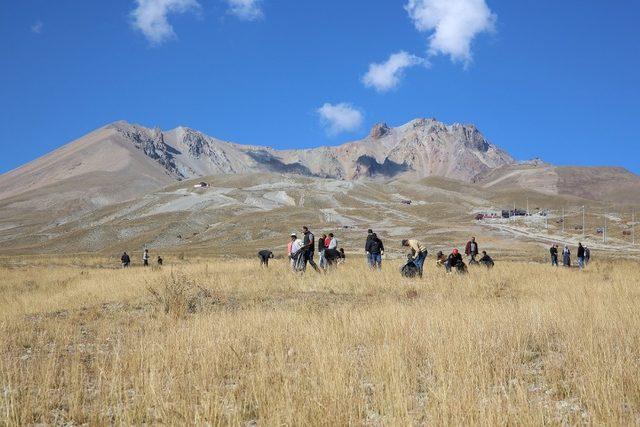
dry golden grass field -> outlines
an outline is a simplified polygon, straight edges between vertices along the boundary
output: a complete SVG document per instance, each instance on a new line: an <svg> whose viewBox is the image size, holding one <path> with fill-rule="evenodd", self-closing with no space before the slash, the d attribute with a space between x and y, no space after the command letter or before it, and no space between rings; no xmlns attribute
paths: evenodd
<svg viewBox="0 0 640 427"><path fill-rule="evenodd" d="M105 259L87 258L55 261L43 257L0 262L0 425L53 424L304 425L479 425L598 424L623 425L640 424L640 270L637 262L592 263L587 271L555 269L543 264L498 263L493 270L473 269L467 276L449 275L436 268L430 255L423 280L401 279L397 261L386 262L383 273L369 272L357 256L327 275L293 275L283 260L276 260L268 270L258 269L257 260L229 261L210 259L168 260L163 268L108 269Z"/></svg>

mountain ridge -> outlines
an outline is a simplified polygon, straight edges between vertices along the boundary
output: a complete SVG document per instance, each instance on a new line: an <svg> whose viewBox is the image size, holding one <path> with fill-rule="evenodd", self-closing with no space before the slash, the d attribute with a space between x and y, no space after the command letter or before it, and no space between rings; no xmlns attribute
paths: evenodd
<svg viewBox="0 0 640 427"><path fill-rule="evenodd" d="M116 130L173 174L182 179L224 173L246 173L248 169L271 172L285 172L292 171L306 175L329 178L344 179L373 178L382 170L381 177L387 177L402 173L413 174L419 177L435 175L468 181L485 170L516 162L509 154L489 142L474 125L453 124L447 125L434 119L415 119L403 125L392 128L382 123L376 124L365 138L334 146L322 146L313 148L278 150L266 145L246 145L221 140L189 127L181 126L165 131L120 121L104 126Z"/></svg>

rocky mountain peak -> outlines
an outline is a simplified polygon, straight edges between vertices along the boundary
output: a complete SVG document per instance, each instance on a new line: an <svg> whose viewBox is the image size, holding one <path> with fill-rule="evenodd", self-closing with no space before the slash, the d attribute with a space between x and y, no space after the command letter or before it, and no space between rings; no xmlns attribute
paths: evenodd
<svg viewBox="0 0 640 427"><path fill-rule="evenodd" d="M391 128L385 123L377 123L372 127L369 137L375 140L379 139L387 135L391 132Z"/></svg>

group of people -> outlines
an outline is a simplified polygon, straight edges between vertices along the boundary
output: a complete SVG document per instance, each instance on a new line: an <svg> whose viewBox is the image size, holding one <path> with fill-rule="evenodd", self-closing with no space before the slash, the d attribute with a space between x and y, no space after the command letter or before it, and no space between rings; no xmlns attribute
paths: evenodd
<svg viewBox="0 0 640 427"><path fill-rule="evenodd" d="M583 246L581 242L579 242L577 252L578 268L583 269L587 266L590 261L591 253L589 247ZM571 251L568 245L565 245L562 252L562 263L564 267L571 267ZM559 245L555 244L550 247L550 252L551 262L552 266L559 266L559 253L558 251Z"/></svg>
<svg viewBox="0 0 640 427"><path fill-rule="evenodd" d="M122 267L125 268L129 267L131 264L131 259L128 253L125 251L120 258ZM143 266L149 266L149 262L150 256L149 251L146 247L143 252L142 258ZM157 265L162 267L163 263L163 259L159 254L157 257Z"/></svg>
<svg viewBox="0 0 640 427"><path fill-rule="evenodd" d="M315 236L306 225L302 229L303 234L301 240L298 236L296 232L292 232L287 247L287 255L290 260L291 267L294 271L305 272L308 264L317 272L322 272L344 261L345 257L344 248L338 248L338 240L333 233L324 234L316 240ZM316 246L319 254L319 265L314 261ZM265 252L261 251L259 254ZM261 254L261 261L263 259Z"/></svg>
<svg viewBox="0 0 640 427"><path fill-rule="evenodd" d="M315 236L305 225L302 229L303 234L301 239L295 232L291 233L287 248L287 254L293 271L304 272L309 264L316 272L321 272L344 261L345 257L344 249L339 248L338 240L333 233L323 234L317 241ZM426 247L419 241L415 239L405 239L401 241L401 246L408 249L408 259L406 264L402 267L401 272L405 277L422 277L424 264L428 254ZM368 265L372 269L381 269L384 252L384 243L373 230L369 228L364 248ZM445 267L447 272L467 272L467 267L458 249L454 249L447 258L440 250L437 255L436 265ZM482 265L490 268L494 266L494 260L483 250L482 257L478 259L479 251L475 236L466 244L465 253L469 260L469 265ZM258 254L262 266L268 266L269 259L275 257L271 250L261 250ZM314 259L316 247L319 254L319 261L317 265Z"/></svg>
<svg viewBox="0 0 640 427"><path fill-rule="evenodd" d="M287 247L287 253L292 270L303 273L309 264L316 272L322 272L344 261L345 257L344 249L339 247L338 239L333 233L323 234L318 240L306 225L302 229L302 238L298 238L297 232L292 232ZM415 239L405 239L401 241L401 246L408 249L407 255L408 259L401 269L403 275L409 277L422 277L424 264L428 252L425 246L419 241ZM368 265L372 269L381 269L384 252L384 243L373 230L369 228L364 248ZM467 265L458 249L454 248L448 256L441 251L436 254L436 266L445 268L447 272L467 273ZM480 265L489 268L494 267L494 261L485 250L481 252L482 256L478 259L480 252L476 238L472 237L465 247L465 252L469 265ZM589 248L579 243L577 250L578 267L584 269L590 262L591 253ZM269 260L275 257L273 252L265 249L258 252L261 266L268 267ZM551 266L559 266L559 244L553 244L550 248ZM562 266L571 268L571 250L566 244L562 251ZM131 259L125 250L121 257L121 264L124 269L131 265ZM150 255L149 250L145 248L142 255L142 266L149 266ZM158 266L163 266L163 259L159 254L156 261ZM314 260L316 247L319 255L318 265Z"/></svg>
<svg viewBox="0 0 640 427"><path fill-rule="evenodd" d="M449 272L455 271L463 274L467 272L467 265L464 261L462 255L457 248L454 248L451 253L446 257L442 251L438 252L436 256L436 265L439 267L445 267L446 271ZM480 265L491 269L495 264L494 260L488 255L486 251L481 252L482 256L478 259L477 258L479 254L479 248L475 237L472 237L465 247L465 254L468 259L469 265Z"/></svg>

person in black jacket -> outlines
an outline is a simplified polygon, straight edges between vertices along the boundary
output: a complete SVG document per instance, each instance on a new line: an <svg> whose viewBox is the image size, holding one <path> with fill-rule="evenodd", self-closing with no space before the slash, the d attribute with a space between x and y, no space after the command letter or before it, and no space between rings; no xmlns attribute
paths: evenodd
<svg viewBox="0 0 640 427"><path fill-rule="evenodd" d="M307 263L312 266L312 267L316 272L320 273L321 271L318 267L313 258L314 257L315 241L315 237L306 225L302 228L304 235L303 242L303 246L305 250L304 255L304 263L305 271Z"/></svg>
<svg viewBox="0 0 640 427"><path fill-rule="evenodd" d="M367 251L367 247L370 241L373 237L373 233L374 234L372 229L368 229L367 234L367 236L365 244L365 251L367 263L370 265L370 261L369 252Z"/></svg>
<svg viewBox="0 0 640 427"><path fill-rule="evenodd" d="M327 236L326 234L322 234L322 235L318 240L317 246L319 255L319 266L324 269L327 265L327 262L325 256L325 250L327 249L326 244L325 245Z"/></svg>
<svg viewBox="0 0 640 427"><path fill-rule="evenodd" d="M590 250L586 245L584 248L584 261L586 267L589 264L590 260Z"/></svg>
<svg viewBox="0 0 640 427"><path fill-rule="evenodd" d="M550 251L551 260L552 266L558 266L558 246L559 245L555 244L551 246Z"/></svg>
<svg viewBox="0 0 640 427"><path fill-rule="evenodd" d="M585 251L584 247L581 242L580 244L579 242L577 253L578 265L580 269L583 269L585 265Z"/></svg>
<svg viewBox="0 0 640 427"><path fill-rule="evenodd" d="M484 266L488 268L492 268L494 266L494 262L492 258L488 255L486 251L482 251L482 257L478 260L479 264Z"/></svg>
<svg viewBox="0 0 640 427"><path fill-rule="evenodd" d="M258 252L258 255L260 259L260 266L268 267L269 259L273 258L274 254L269 250L262 250Z"/></svg>
<svg viewBox="0 0 640 427"><path fill-rule="evenodd" d="M453 249L452 253L448 257L447 261L445 263L445 267L447 272L451 272L454 268L458 272L462 273L466 272L466 266L458 249Z"/></svg>
<svg viewBox="0 0 640 427"><path fill-rule="evenodd" d="M338 264L341 260L344 260L345 256L343 250L333 249L325 249L325 256L327 268L329 268L333 267Z"/></svg>
<svg viewBox="0 0 640 427"><path fill-rule="evenodd" d="M365 247L365 249L368 255L368 259L370 268L374 268L381 269L382 256L384 253L384 246L382 241L378 237L376 233L372 233L370 238L368 238Z"/></svg>
<svg viewBox="0 0 640 427"><path fill-rule="evenodd" d="M130 263L130 259L129 255L125 251L121 257L121 259L122 267L125 268L129 267Z"/></svg>

